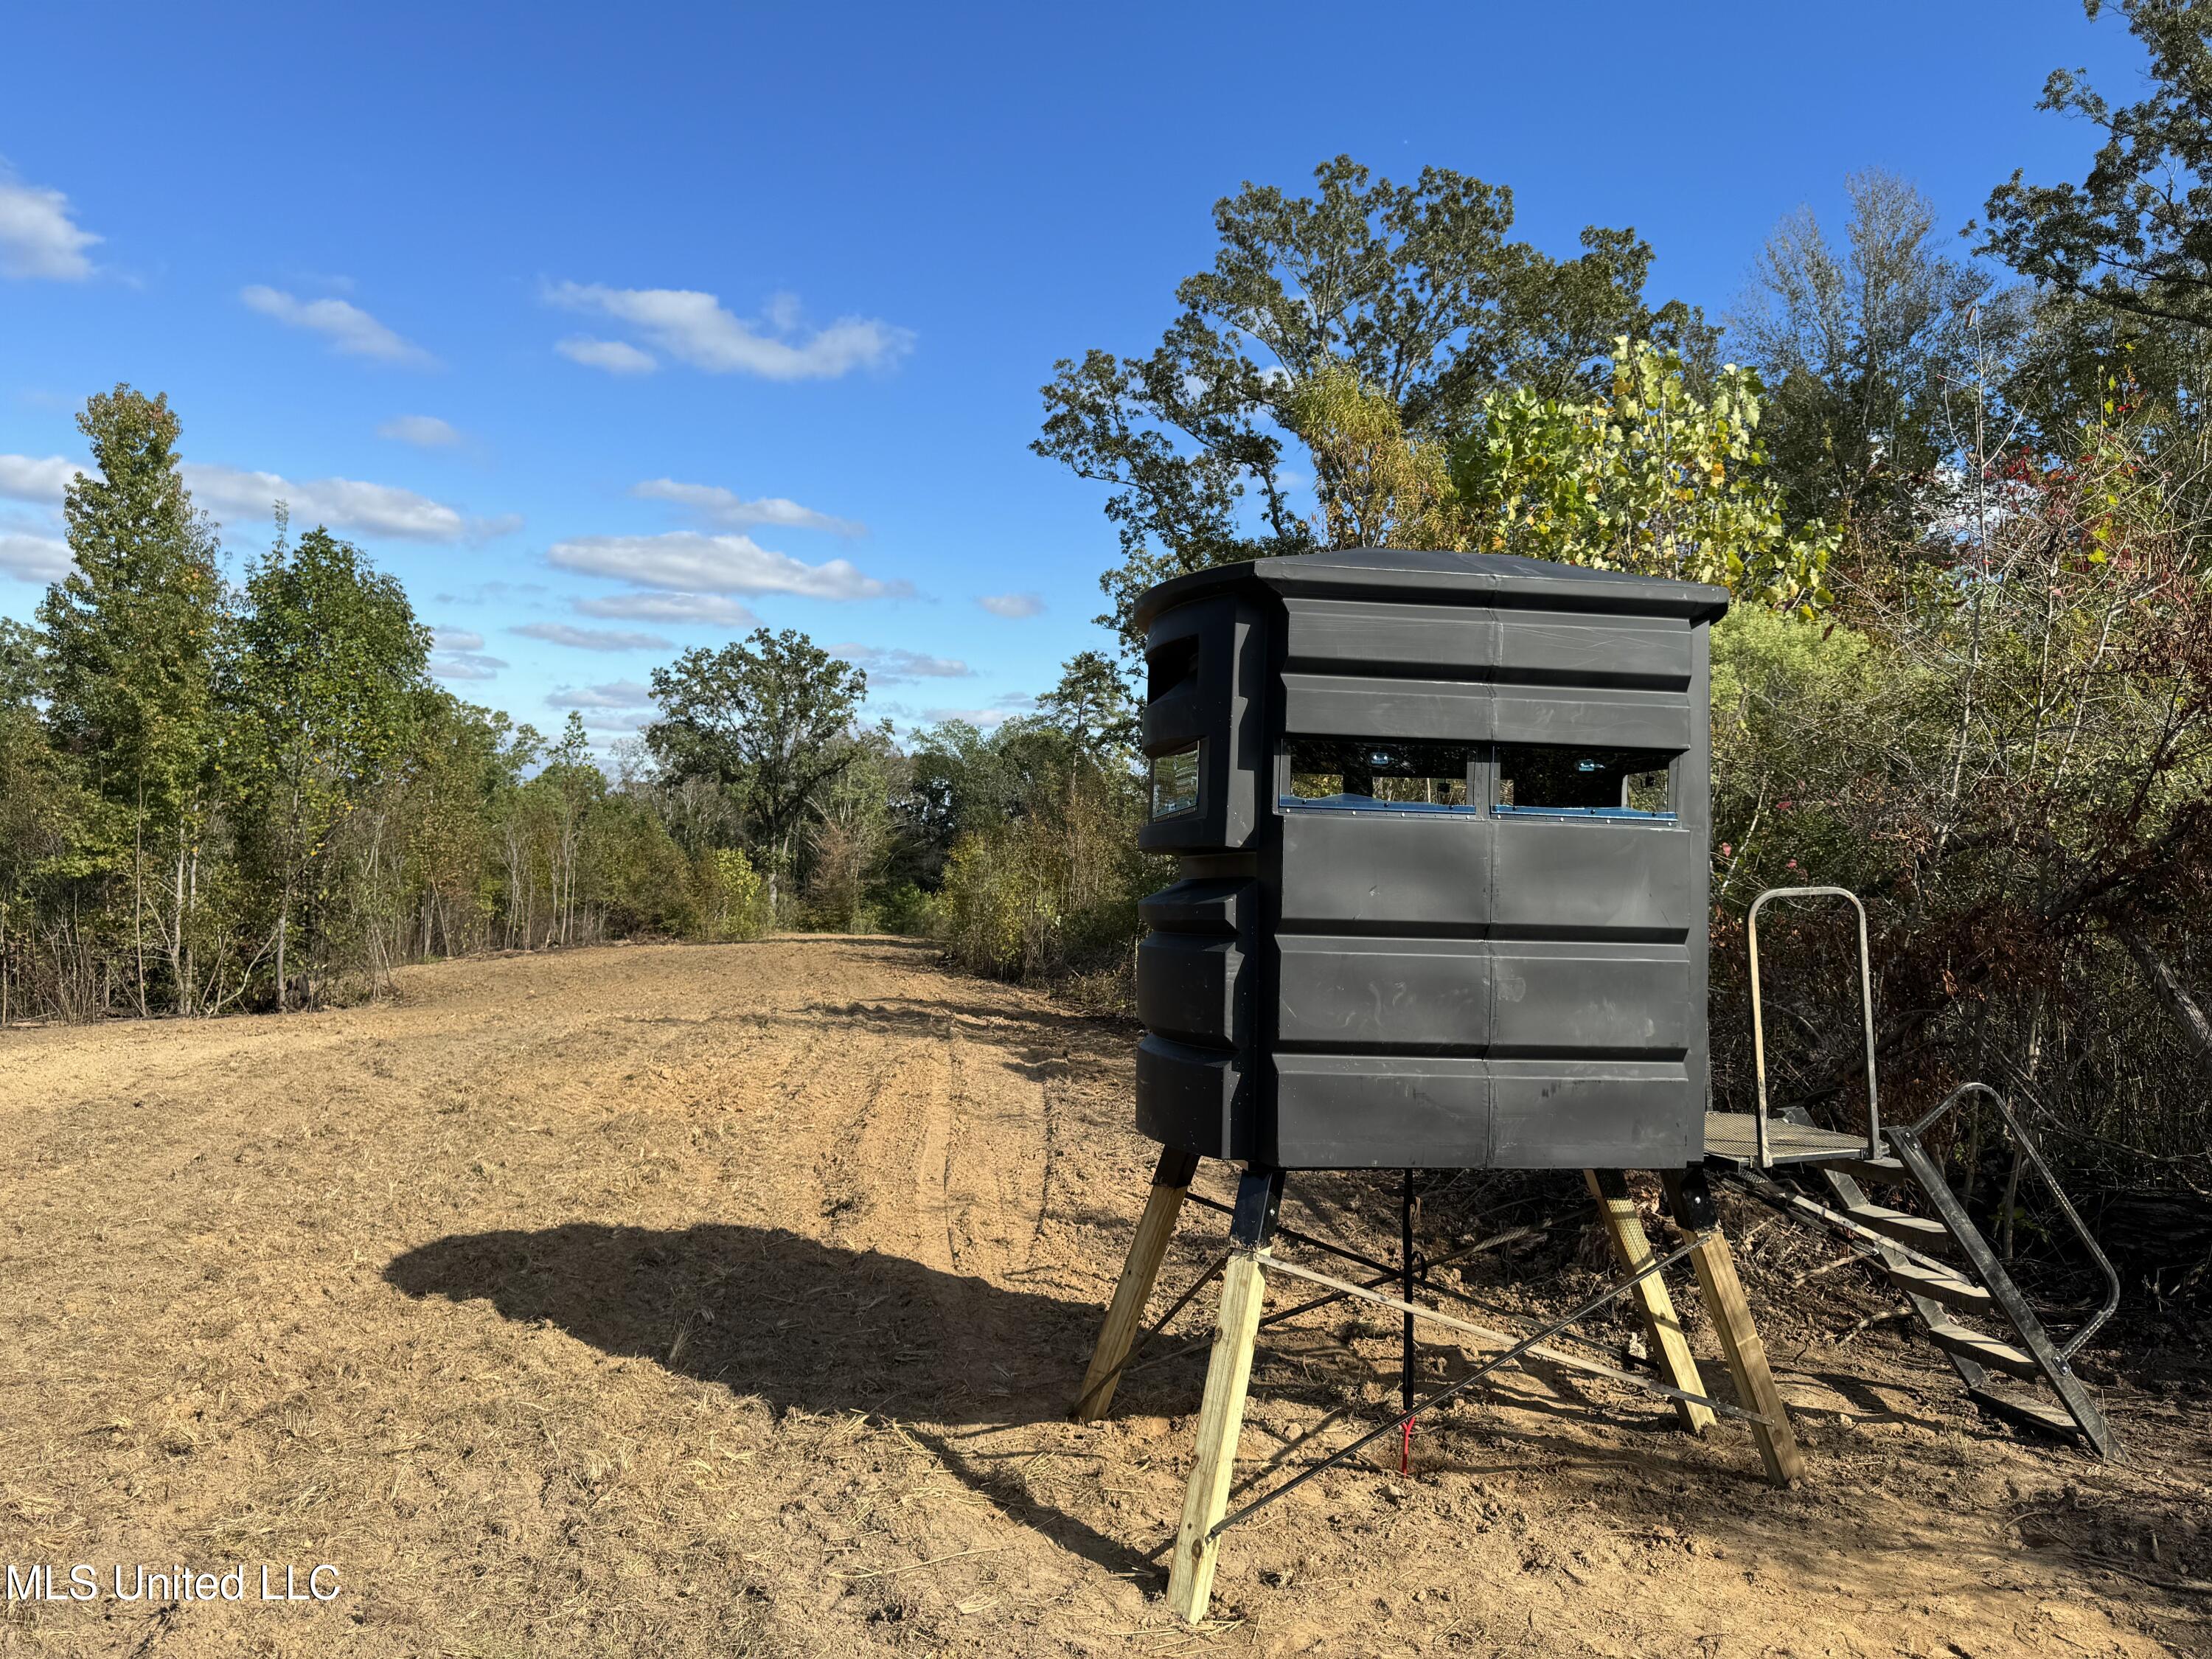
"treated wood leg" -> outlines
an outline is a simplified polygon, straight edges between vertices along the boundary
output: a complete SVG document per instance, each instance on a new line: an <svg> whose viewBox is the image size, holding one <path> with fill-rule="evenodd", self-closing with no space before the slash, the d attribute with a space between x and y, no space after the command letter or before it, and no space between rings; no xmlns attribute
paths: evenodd
<svg viewBox="0 0 2212 1659"><path fill-rule="evenodd" d="M1194 1625L1206 1617L1218 1553L1218 1540L1207 1535L1224 1516L1232 1479L1255 1345L1264 1299L1263 1267L1283 1184L1280 1170L1254 1170L1244 1175L1238 1190L1217 1327L1197 1426L1195 1456L1173 1553L1169 1589L1170 1607Z"/></svg>
<svg viewBox="0 0 2212 1659"><path fill-rule="evenodd" d="M1638 1282L1635 1290L1655 1362L1664 1379L1674 1387L1698 1395L1706 1392L1667 1287L1659 1275L1654 1274ZM1599 1207L1617 1255L1627 1272L1638 1271L1652 1259L1653 1252L1620 1171L1586 1170L1585 1181ZM1702 1435L1716 1420L1711 1409L1691 1401L1674 1402L1682 1425L1692 1434Z"/></svg>
<svg viewBox="0 0 2212 1659"><path fill-rule="evenodd" d="M1199 1160L1196 1155L1175 1148L1163 1148L1150 1191L1072 1416L1079 1422L1095 1421L1106 1414L1157 1279L1158 1274Z"/></svg>
<svg viewBox="0 0 2212 1659"><path fill-rule="evenodd" d="M1734 1266L1732 1254L1714 1216L1701 1170L1661 1174L1674 1214L1686 1242L1698 1246L1690 1255L1707 1309L1718 1332L1741 1404L1768 1419L1751 1425L1769 1480L1784 1487L1802 1478L1806 1471L1785 1407L1773 1381L1761 1340Z"/></svg>

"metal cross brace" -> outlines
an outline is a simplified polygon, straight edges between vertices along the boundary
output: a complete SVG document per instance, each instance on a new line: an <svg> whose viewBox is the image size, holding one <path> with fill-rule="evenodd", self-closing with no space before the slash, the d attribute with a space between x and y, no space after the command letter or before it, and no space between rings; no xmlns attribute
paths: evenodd
<svg viewBox="0 0 2212 1659"><path fill-rule="evenodd" d="M1431 1395L1218 1522L1206 1534L1210 1540L1289 1492L1419 1415L1468 1390L1492 1372L1541 1347L1542 1344L1607 1307L1644 1279L1685 1259L1705 1243L1698 1239L1645 1263L1634 1273L1568 1315L1492 1357L1467 1376L1433 1392ZM1270 1261L1267 1267L1494 1340L1499 1334L1286 1262ZM1762 1423L1768 1419L1758 1413L1565 1355L1547 1352L1542 1356L1577 1369L1595 1370L1647 1391L1703 1404L1716 1411Z"/></svg>

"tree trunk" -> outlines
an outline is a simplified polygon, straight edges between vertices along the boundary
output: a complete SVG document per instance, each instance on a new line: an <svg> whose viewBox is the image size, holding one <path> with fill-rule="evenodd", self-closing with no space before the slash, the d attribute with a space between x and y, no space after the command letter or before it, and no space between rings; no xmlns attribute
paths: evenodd
<svg viewBox="0 0 2212 1659"><path fill-rule="evenodd" d="M181 830L173 879L173 907L168 952L173 978L173 1009L179 1017L191 1013L191 987L185 958L186 916L186 848L181 841Z"/></svg>
<svg viewBox="0 0 2212 1659"><path fill-rule="evenodd" d="M143 1019L149 1014L147 997L143 930L144 896L144 802L143 785L137 792L134 823L134 902L133 925L138 1013ZM103 990L102 1003L108 1001L110 994Z"/></svg>
<svg viewBox="0 0 2212 1659"><path fill-rule="evenodd" d="M2212 1082L2212 1021L2181 980L2171 963L2135 931L2116 929L2117 935L2136 962L2148 984L2157 995L2184 1037L2197 1064L2208 1082Z"/></svg>

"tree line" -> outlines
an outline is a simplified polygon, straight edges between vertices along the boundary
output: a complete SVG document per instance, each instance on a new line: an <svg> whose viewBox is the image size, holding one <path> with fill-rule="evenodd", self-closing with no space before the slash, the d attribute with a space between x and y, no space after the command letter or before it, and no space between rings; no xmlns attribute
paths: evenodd
<svg viewBox="0 0 2212 1659"><path fill-rule="evenodd" d="M216 527L193 506L180 474L180 420L165 398L122 386L89 398L78 420L93 460L68 486L64 506L73 568L48 589L33 623L0 622L0 1022L289 1009L382 990L399 963L489 949L540 949L625 936L743 939L778 924L844 929L941 927L965 962L989 971L1042 973L1123 950L1134 925L1133 726L1118 668L1097 652L1079 654L1039 710L988 733L958 721L900 742L860 718L866 676L792 629L688 651L650 676L658 718L604 765L577 714L553 737L457 698L429 675L432 639L398 582L322 526L293 539L280 502L276 544L227 580Z"/></svg>

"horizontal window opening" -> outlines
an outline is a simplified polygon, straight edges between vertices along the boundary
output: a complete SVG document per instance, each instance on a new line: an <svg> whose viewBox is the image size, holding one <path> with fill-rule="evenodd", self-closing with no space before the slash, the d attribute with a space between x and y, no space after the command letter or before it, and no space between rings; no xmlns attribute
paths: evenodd
<svg viewBox="0 0 2212 1659"><path fill-rule="evenodd" d="M1607 748L1502 744L1497 750L1497 804L1499 812L1568 813L1609 817L1667 817L1674 816L1670 782L1670 755L1664 751Z"/></svg>
<svg viewBox="0 0 2212 1659"><path fill-rule="evenodd" d="M1398 810L1471 810L1468 781L1474 754L1474 746L1460 744L1295 737L1290 740L1290 786L1281 799L1285 808L1389 808Z"/></svg>
<svg viewBox="0 0 2212 1659"><path fill-rule="evenodd" d="M1151 817L1158 820L1195 811L1199 804L1201 743L1197 742L1151 759Z"/></svg>
<svg viewBox="0 0 2212 1659"><path fill-rule="evenodd" d="M1185 683L1196 679L1200 641L1193 636L1167 641L1147 654L1147 701L1155 702Z"/></svg>

